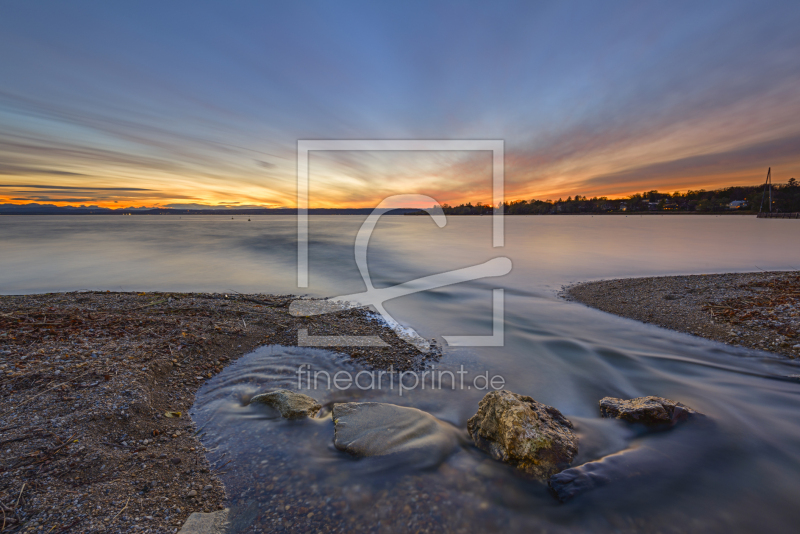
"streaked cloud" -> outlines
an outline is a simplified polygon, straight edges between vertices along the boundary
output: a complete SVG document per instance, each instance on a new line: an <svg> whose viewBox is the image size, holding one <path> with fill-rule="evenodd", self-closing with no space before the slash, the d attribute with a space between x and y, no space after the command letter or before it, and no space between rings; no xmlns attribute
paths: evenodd
<svg viewBox="0 0 800 534"><path fill-rule="evenodd" d="M105 191L152 191L151 189L130 187L94 187L88 186L84 187L78 186L39 185L35 184L25 184L21 185L7 184L0 184L0 188L21 189L26 189L31 188L35 189L64 190L82 190Z"/></svg>
<svg viewBox="0 0 800 534"><path fill-rule="evenodd" d="M368 3L234 4L220 10L194 4L189 8L146 1L133 4L49 4L46 12L25 2L6 5L0 23L0 46L4 74L0 82L0 174L27 185L0 185L0 202L44 201L159 206L294 206L296 190L295 152L298 139L503 139L506 143L506 187L509 198L553 198L570 195L621 195L652 188L671 190L759 182L768 165L779 182L800 174L800 69L800 5L788 3L764 6L748 2L578 4L511 2L480 4L439 2L429 5ZM443 153L350 153L312 153L312 204L319 207L370 206L392 193L424 193L448 203L490 200L490 166L485 154Z"/></svg>

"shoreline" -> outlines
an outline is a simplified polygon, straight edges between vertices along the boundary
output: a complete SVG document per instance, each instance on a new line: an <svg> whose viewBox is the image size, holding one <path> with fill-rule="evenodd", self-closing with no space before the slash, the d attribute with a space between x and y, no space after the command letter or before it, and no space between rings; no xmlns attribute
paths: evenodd
<svg viewBox="0 0 800 534"><path fill-rule="evenodd" d="M582 283L567 288L563 294L566 298L615 315L732 345L776 353L789 358L800 358L800 271L742 273L654 277L606 280Z"/></svg>
<svg viewBox="0 0 800 534"><path fill-rule="evenodd" d="M8 531L175 532L193 512L214 512L225 509L225 488L215 473L223 466L210 466L189 413L198 387L236 359L262 345L297 345L297 328L307 328L310 335L378 335L390 346L386 348L362 347L340 350L367 368L409 370L418 369L438 357L436 352L422 354L360 308L311 317L293 317L287 309L294 296L184 293L126 293L93 291L85 292L0 296L0 497ZM167 412L181 412L179 417L168 417Z"/></svg>
<svg viewBox="0 0 800 534"><path fill-rule="evenodd" d="M368 369L417 370L439 358L437 353L422 354L360 308L320 316L294 317L287 312L293 296L190 293L132 293L91 291L0 297L0 500L10 532L65 532L73 529L89 532L176 532L193 513L225 510L226 489L217 475L225 465L210 466L188 411L201 384L243 355L262 345L297 346L297 328L308 328L310 335L378 335L391 346L339 349ZM800 358L800 271L639 278L586 282L567 288L564 297L610 313L729 344L774 352L790 358ZM167 412L180 412L180 417L168 417Z"/></svg>
<svg viewBox="0 0 800 534"><path fill-rule="evenodd" d="M503 213L504 216L511 217L566 216L608 216L683 215L720 216L724 215L745 216L757 217L760 212L752 211L734 211L730 210L722 211L651 211L619 211L597 212L568 213L528 214L515 214ZM231 215L243 217L258 216L296 216L296 213L238 213L234 212L218 213L138 213L133 211L129 213L46 213L42 212L22 213L0 212L0 216L86 216L176 216L221 216L226 217ZM357 216L368 215L373 211L370 207L369 211L354 213L311 213L312 216ZM486 214L447 214L447 217L468 217L491 216L491 212ZM401 213L389 212L383 215L396 216L418 216L427 215L427 213Z"/></svg>

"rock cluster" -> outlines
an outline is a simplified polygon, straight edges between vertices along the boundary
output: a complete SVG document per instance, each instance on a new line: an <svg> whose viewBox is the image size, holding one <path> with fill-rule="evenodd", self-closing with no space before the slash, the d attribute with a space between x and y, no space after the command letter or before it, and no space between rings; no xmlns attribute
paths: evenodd
<svg viewBox="0 0 800 534"><path fill-rule="evenodd" d="M578 438L573 429L573 424L556 408L540 403L530 397L503 390L487 393L479 403L478 412L468 421L467 430L475 445L496 459L515 467L527 476L546 482L558 500L565 501L600 486L636 475L650 465L651 459L647 450L629 449L571 468L571 464L578 452ZM391 457L405 466L427 467L441 463L458 447L460 440L458 431L450 425L421 410L384 403L366 402L335 403L332 409L335 448L358 457ZM618 419L661 429L666 425L670 426L698 413L682 403L661 397L649 396L631 399L604 398L599 402L602 417ZM306 395L285 389L252 397L251 402L267 404L279 410L284 417L294 419L314 416L321 408L320 403Z"/></svg>
<svg viewBox="0 0 800 534"><path fill-rule="evenodd" d="M516 467L527 475L546 482L556 497L563 502L597 487L634 476L648 468L653 460L648 450L628 449L570 469L571 463L578 451L578 439L574 432L572 423L555 408L539 403L530 397L503 390L488 393L480 402L477 414L468 421L468 431L476 446L498 460ZM650 396L625 400L607 397L600 401L601 416L607 418L615 418L661 430L666 425L671 426L698 413L682 403L661 397Z"/></svg>
<svg viewBox="0 0 800 534"><path fill-rule="evenodd" d="M531 476L544 481L569 466L578 451L578 437L572 432L573 424L555 408L540 403L529 397L503 390L488 393L481 401L477 414L468 420L468 431L477 447L487 452L496 459L514 466Z"/></svg>

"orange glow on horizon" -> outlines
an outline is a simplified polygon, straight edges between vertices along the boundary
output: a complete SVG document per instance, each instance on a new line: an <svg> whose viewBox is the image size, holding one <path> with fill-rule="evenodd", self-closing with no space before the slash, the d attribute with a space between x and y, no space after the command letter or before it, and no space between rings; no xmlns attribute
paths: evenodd
<svg viewBox="0 0 800 534"><path fill-rule="evenodd" d="M137 208L166 209L170 207L179 209L206 208L222 209L227 208L294 208L296 204L292 195L282 195L284 202L269 201L252 195L237 197L223 195L216 191L205 192L196 196L192 196L159 191L157 195L138 195L126 198L119 194L116 200L100 200L82 199L82 201L50 199L46 200L21 199L16 195L3 194L0 189L0 204L20 205L37 203L65 207L96 206L102 208L116 209ZM685 192L689 190L712 190L735 186L757 186L761 183L749 173L745 176L715 176L656 187L644 182L631 187L628 183L623 191L609 186L606 191L595 188L572 188L520 187L508 188L505 197L507 202L538 200L555 200L579 195L589 197L606 197L610 200L626 199L635 194L656 189L662 193ZM491 191L487 184L486 188L468 194L458 191L433 193L424 191L416 191L417 193L428 194L443 204L455 205L480 202L484 204L491 204ZM358 200L346 201L347 194L340 194L340 200L327 201L311 197L310 208L373 208L385 197L363 197Z"/></svg>

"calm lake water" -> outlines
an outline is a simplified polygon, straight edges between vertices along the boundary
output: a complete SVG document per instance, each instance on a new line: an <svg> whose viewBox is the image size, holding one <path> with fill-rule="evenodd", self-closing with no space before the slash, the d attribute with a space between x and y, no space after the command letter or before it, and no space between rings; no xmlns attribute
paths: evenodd
<svg viewBox="0 0 800 534"><path fill-rule="evenodd" d="M437 466L355 461L332 448L331 419L296 424L240 404L242 396L280 386L295 386L293 371L301 362L332 371L350 369L346 360L322 349L264 348L240 360L203 386L193 411L214 462L230 462L223 477L229 488L237 530L315 529L320 516L342 515L352 531L399 532L426 527L448 530L714 532L797 532L800 510L800 364L761 353L734 348L609 315L558 298L561 286L586 280L662 275L800 269L800 223L790 220L766 220L737 216L640 216L506 217L506 247L491 248L491 217L451 217L441 230L427 217L390 216L379 222L369 248L370 273L377 288L506 256L514 263L510 274L411 295L386 303L390 314L425 337L491 334L493 287L505 290L505 345L499 348L445 348L441 368L504 376L505 388L558 408L575 423L581 438L581 462L631 446L645 452L638 476L596 490L559 505L542 485L525 481L467 444ZM0 293L11 294L85 289L268 292L332 296L365 290L353 257L353 243L363 217L312 217L310 225L310 289L297 289L295 223L293 217L98 217L66 217L0 217ZM597 401L604 396L633 397L653 394L679 400L706 414L712 424L701 428L686 425L658 435L633 436L619 423L599 419ZM417 407L462 430L485 392L473 389L408 391L312 391L323 402L366 399ZM302 520L274 515L279 502L318 513Z"/></svg>

